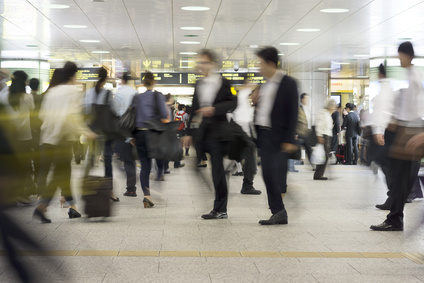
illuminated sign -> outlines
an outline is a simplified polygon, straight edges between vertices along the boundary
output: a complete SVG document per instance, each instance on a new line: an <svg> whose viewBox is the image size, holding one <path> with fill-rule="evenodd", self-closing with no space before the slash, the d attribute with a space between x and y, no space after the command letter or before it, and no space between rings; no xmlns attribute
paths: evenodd
<svg viewBox="0 0 424 283"><path fill-rule="evenodd" d="M157 85L188 85L195 84L198 79L203 76L198 74L192 73L154 73L155 80ZM265 78L258 73L246 73L228 72L220 73L225 79L229 80L231 84L236 85L242 85L247 78L249 83L258 84L262 84L266 82ZM145 73L141 73L141 79L144 80Z"/></svg>
<svg viewBox="0 0 424 283"><path fill-rule="evenodd" d="M80 68L77 70L76 79L79 81L94 81L98 80L98 74L99 68ZM50 69L49 75L50 79L51 80L53 73L56 70L54 69Z"/></svg>

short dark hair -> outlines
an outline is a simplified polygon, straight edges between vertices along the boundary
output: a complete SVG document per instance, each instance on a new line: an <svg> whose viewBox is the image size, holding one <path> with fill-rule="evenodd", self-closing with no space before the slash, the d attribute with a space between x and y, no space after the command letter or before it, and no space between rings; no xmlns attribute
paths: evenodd
<svg viewBox="0 0 424 283"><path fill-rule="evenodd" d="M379 67L379 74L384 75L382 76L386 77L386 72L385 68L383 64L380 64Z"/></svg>
<svg viewBox="0 0 424 283"><path fill-rule="evenodd" d="M269 46L268 46L256 52L256 55L261 58L267 63L274 63L277 68L278 65L279 58L278 54L278 50L275 47Z"/></svg>
<svg viewBox="0 0 424 283"><path fill-rule="evenodd" d="M31 90L36 91L38 91L40 82L39 81L37 78L31 78L29 82L29 87L30 85Z"/></svg>
<svg viewBox="0 0 424 283"><path fill-rule="evenodd" d="M178 109L179 111L184 110L182 109L186 106L184 104L180 104L178 105Z"/></svg>
<svg viewBox="0 0 424 283"><path fill-rule="evenodd" d="M152 73L148 71L144 74L144 85L147 87L149 87L153 85L155 80L154 77L153 73Z"/></svg>
<svg viewBox="0 0 424 283"><path fill-rule="evenodd" d="M69 61L65 63L65 64L61 71L62 81L63 82L68 82L70 78L74 76L77 72L78 69L75 63Z"/></svg>
<svg viewBox="0 0 424 283"><path fill-rule="evenodd" d="M398 52L400 52L408 55L412 57L416 56L415 55L413 46L411 42L410 41L406 41L406 42L401 43L398 48Z"/></svg>
<svg viewBox="0 0 424 283"><path fill-rule="evenodd" d="M302 93L300 97L301 101L302 100L306 97L304 96L308 96L308 94L307 93Z"/></svg>
<svg viewBox="0 0 424 283"><path fill-rule="evenodd" d="M218 62L218 58L216 54L216 53L209 49L203 49L198 52L199 57L200 56L207 56L211 62L217 63Z"/></svg>
<svg viewBox="0 0 424 283"><path fill-rule="evenodd" d="M354 105L351 103L347 103L346 106L346 108L349 108L349 110L353 110L354 109Z"/></svg>
<svg viewBox="0 0 424 283"><path fill-rule="evenodd" d="M125 83L127 83L131 76L127 73L129 72L124 72L121 78L121 80Z"/></svg>

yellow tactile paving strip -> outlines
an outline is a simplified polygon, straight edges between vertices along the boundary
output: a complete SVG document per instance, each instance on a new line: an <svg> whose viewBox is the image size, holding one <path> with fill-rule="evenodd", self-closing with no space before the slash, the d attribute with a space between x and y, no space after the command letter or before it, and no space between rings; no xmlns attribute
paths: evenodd
<svg viewBox="0 0 424 283"><path fill-rule="evenodd" d="M20 256L94 256L98 257L100 256L113 257L117 256L122 257L248 257L252 258L274 257L297 258L374 258L403 258L408 259L418 264L424 264L424 255L417 253L403 253L381 252L288 252L266 251L118 251L96 250L47 250L42 252L31 250L24 250L20 251ZM0 256L5 256L5 251L0 249Z"/></svg>

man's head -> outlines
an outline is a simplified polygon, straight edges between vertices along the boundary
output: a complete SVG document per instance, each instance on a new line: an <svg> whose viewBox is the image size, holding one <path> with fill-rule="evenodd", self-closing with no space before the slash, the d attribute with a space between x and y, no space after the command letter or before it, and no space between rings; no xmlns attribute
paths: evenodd
<svg viewBox="0 0 424 283"><path fill-rule="evenodd" d="M179 104L178 106L178 110L181 111L183 111L185 109L185 105L183 104Z"/></svg>
<svg viewBox="0 0 424 283"><path fill-rule="evenodd" d="M305 93L302 93L300 97L301 104L304 105L308 105L309 103L309 95Z"/></svg>
<svg viewBox="0 0 424 283"><path fill-rule="evenodd" d="M278 65L279 58L277 49L271 46L262 49L257 52L256 53L256 54L259 59L260 65L260 72L264 77L268 79L271 78L277 69Z"/></svg>
<svg viewBox="0 0 424 283"><path fill-rule="evenodd" d="M197 64L197 68L200 74L206 76L210 74L216 69L217 65L217 58L216 54L212 51L207 49L204 49L199 52L198 51Z"/></svg>
<svg viewBox="0 0 424 283"><path fill-rule="evenodd" d="M399 45L398 50L399 58L401 63L401 67L405 68L410 66L413 64L411 63L415 55L413 47L411 42L407 41Z"/></svg>
<svg viewBox="0 0 424 283"><path fill-rule="evenodd" d="M124 72L121 78L122 84L127 84L130 78L130 74L127 73L129 72Z"/></svg>
<svg viewBox="0 0 424 283"><path fill-rule="evenodd" d="M385 68L383 64L380 64L379 67L379 73L378 75L379 79L383 79L386 78L386 72Z"/></svg>
<svg viewBox="0 0 424 283"><path fill-rule="evenodd" d="M354 107L352 103L347 103L346 106L345 105L347 111L353 111Z"/></svg>
<svg viewBox="0 0 424 283"><path fill-rule="evenodd" d="M32 78L31 80L30 78L29 85L31 89L31 90L36 92L38 91L40 82L39 81L37 78Z"/></svg>

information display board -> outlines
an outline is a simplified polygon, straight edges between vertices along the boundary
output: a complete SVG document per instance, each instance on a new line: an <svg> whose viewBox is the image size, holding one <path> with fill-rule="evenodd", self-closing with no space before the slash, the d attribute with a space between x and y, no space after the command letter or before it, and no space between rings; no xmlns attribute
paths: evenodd
<svg viewBox="0 0 424 283"><path fill-rule="evenodd" d="M155 80L157 85L188 85L195 84L196 80L203 76L193 73L154 73ZM232 85L242 85L247 78L249 83L258 84L262 84L266 82L265 78L258 73L248 73L228 72L220 73L225 79L229 80ZM145 73L141 73L141 79L143 82Z"/></svg>

